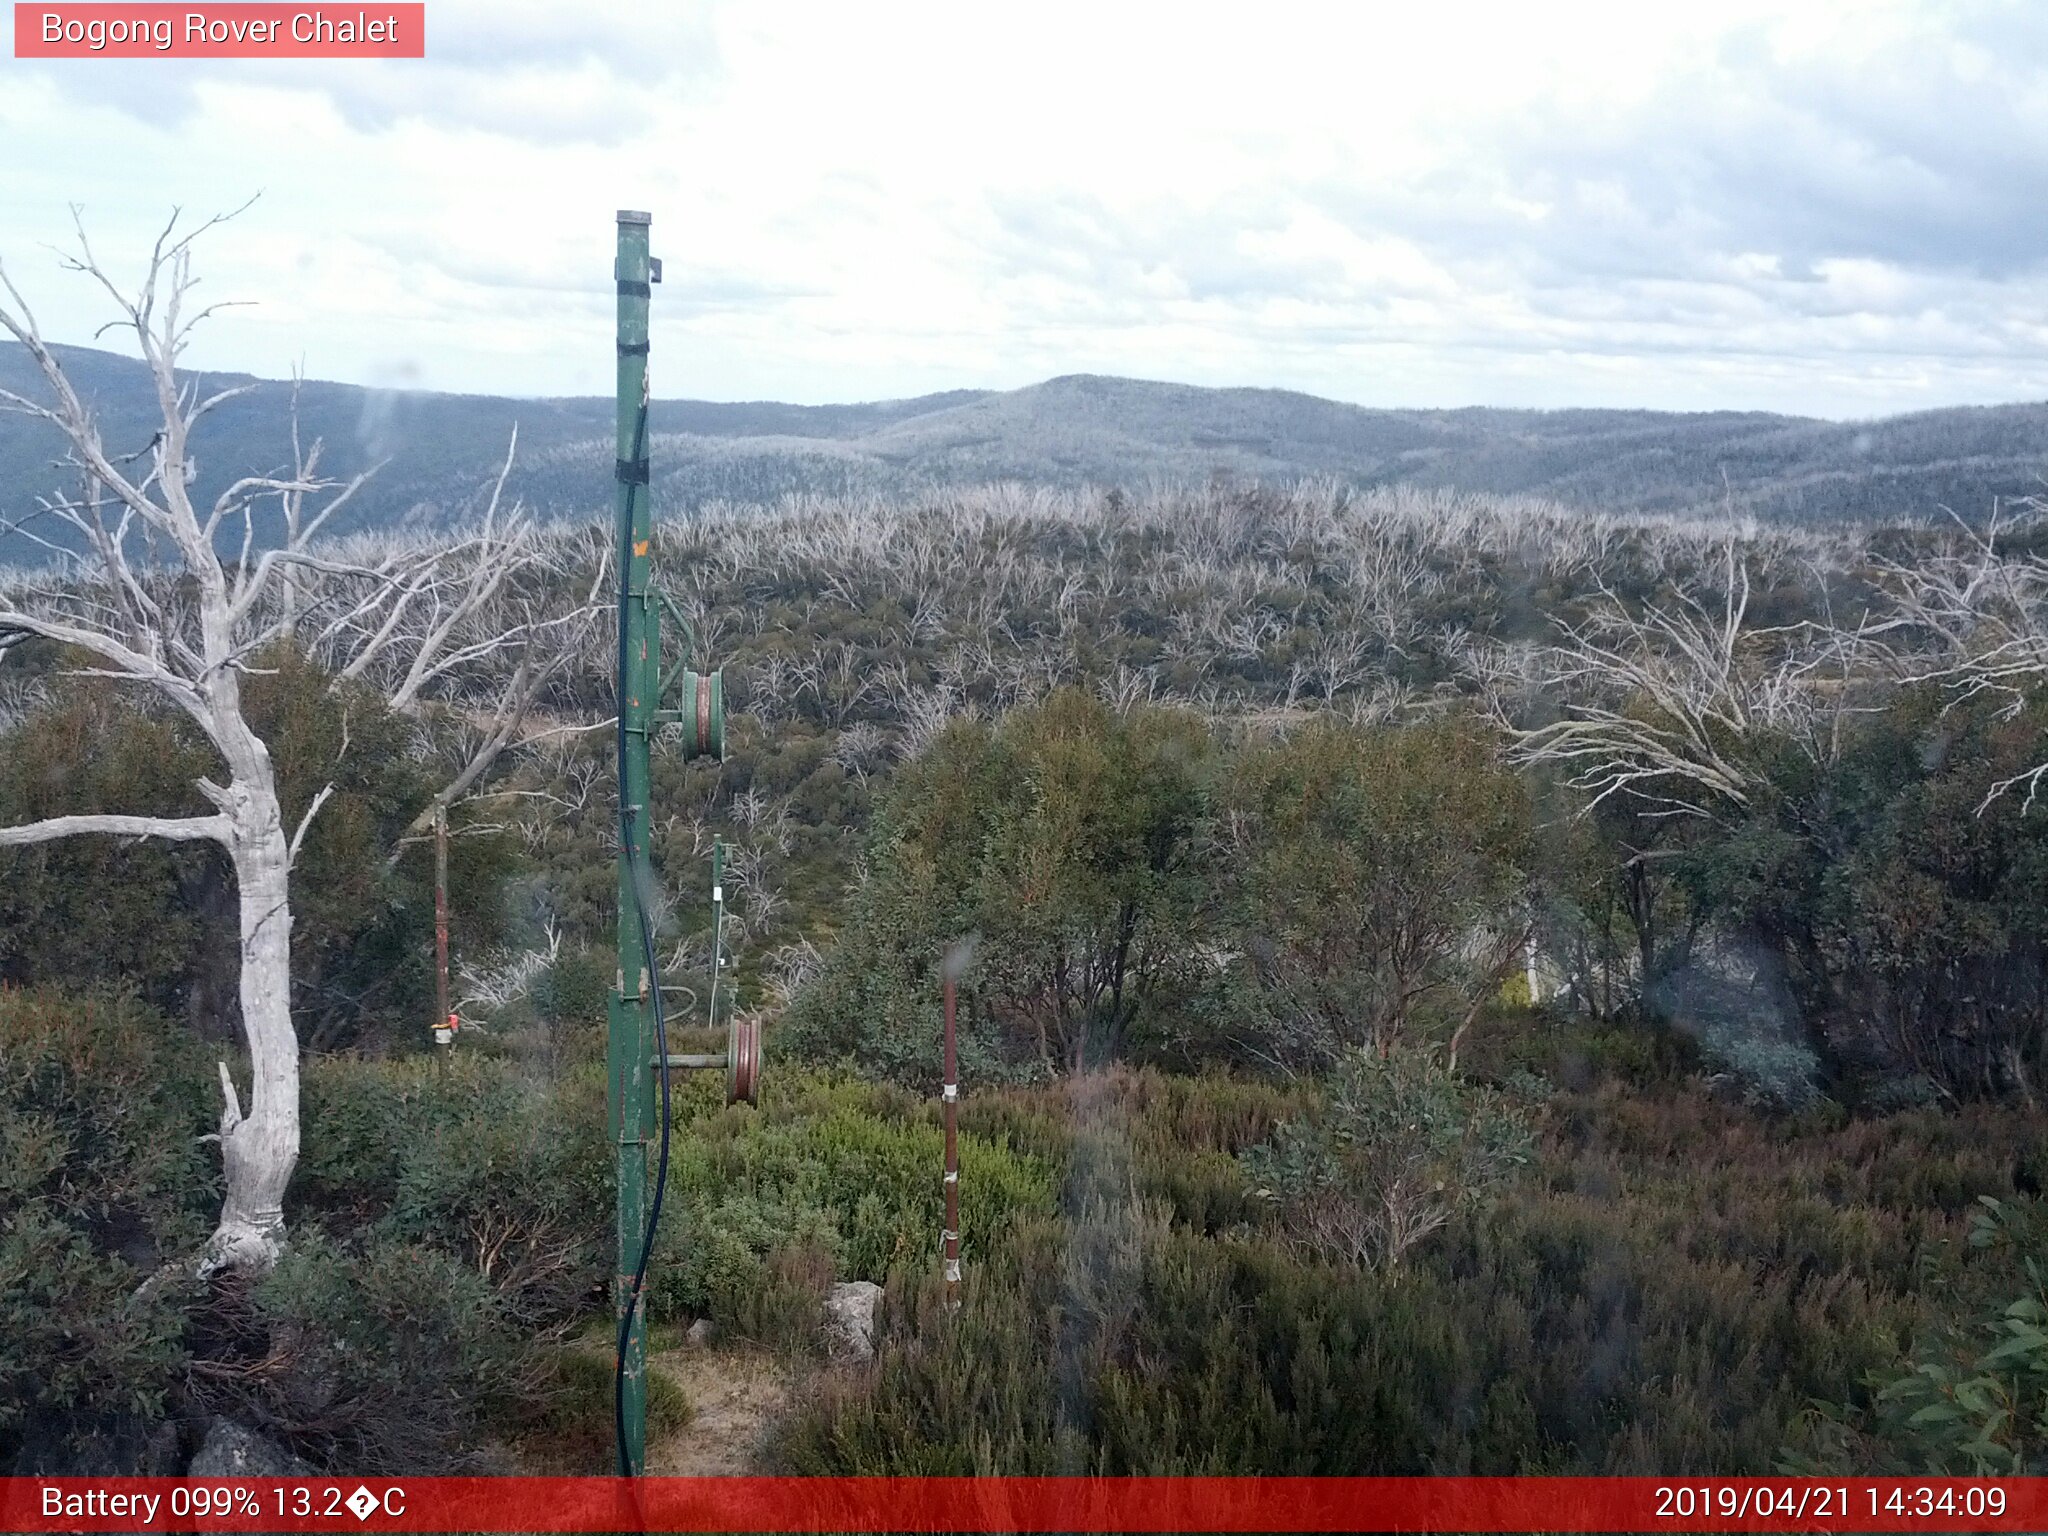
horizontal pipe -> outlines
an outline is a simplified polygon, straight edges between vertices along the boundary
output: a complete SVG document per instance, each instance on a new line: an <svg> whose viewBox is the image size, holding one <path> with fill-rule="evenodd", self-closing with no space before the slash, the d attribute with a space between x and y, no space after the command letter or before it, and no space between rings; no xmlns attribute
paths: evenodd
<svg viewBox="0 0 2048 1536"><path fill-rule="evenodd" d="M666 1065L672 1069L725 1069L729 1063L727 1053L714 1053L669 1054L666 1058ZM653 1064L661 1065L661 1058L655 1058Z"/></svg>

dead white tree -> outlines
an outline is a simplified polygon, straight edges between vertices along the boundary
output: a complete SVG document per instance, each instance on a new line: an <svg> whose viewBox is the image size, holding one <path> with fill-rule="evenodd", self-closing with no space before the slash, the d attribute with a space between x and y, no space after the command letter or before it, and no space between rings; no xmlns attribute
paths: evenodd
<svg viewBox="0 0 2048 1536"><path fill-rule="evenodd" d="M2032 549L2012 549L2000 541L2039 524L2048 502L2031 497L2006 510L1995 505L1991 521L1982 533L1958 521L1963 537L1954 547L1909 561L1878 561L1878 575L1891 600L1888 653L1902 682L1935 682L1948 689L1955 705L1986 696L2002 700L2001 718L2017 718L2048 682L2048 558ZM1979 811L2006 794L2024 788L2029 811L2048 777L2048 757L2026 769L1989 785Z"/></svg>
<svg viewBox="0 0 2048 1536"><path fill-rule="evenodd" d="M888 730L874 722L857 722L840 732L829 755L846 773L863 782L887 762L891 754L892 736Z"/></svg>
<svg viewBox="0 0 2048 1536"><path fill-rule="evenodd" d="M1593 614L1581 624L1565 626L1563 641L1539 657L1544 690L1567 699L1563 717L1529 730L1508 723L1517 761L1560 766L1592 806L1619 794L1637 800L1652 815L1711 819L1747 807L1757 785L1743 748L1762 728L1794 728L1814 720L1818 711L1817 674L1843 652L1825 628L1764 628L1747 623L1751 584L1742 557L1732 541L1723 549L1720 601L1705 601L1684 588L1636 612L1603 585ZM1820 645L1794 643L1803 637L1821 639Z"/></svg>
<svg viewBox="0 0 2048 1536"><path fill-rule="evenodd" d="M353 562L328 562L309 598L288 587L307 612L295 629L307 651L343 682L369 682L402 714L419 720L435 705L460 710L473 730L446 780L405 829L406 838L422 836L445 812L474 788L515 742L544 689L583 655L601 612L610 552L600 545L594 563L574 536L545 538L522 508L502 500L518 444L516 428L481 514L463 535L450 539L402 542L370 541ZM564 609L555 594L584 566L593 571L585 597Z"/></svg>
<svg viewBox="0 0 2048 1536"><path fill-rule="evenodd" d="M108 277L79 226L77 253L64 264L99 285L119 311L107 328L132 333L153 384L162 426L147 447L122 455L111 448L8 274L0 267L0 326L25 348L41 379L45 400L0 390L0 407L44 422L59 435L80 489L42 499L36 520L59 539L28 529L55 557L50 565L0 585L0 651L23 638L41 638L85 657L75 673L132 682L188 717L217 754L220 772L197 781L210 815L168 816L110 813L62 816L0 830L0 848L86 835L210 841L224 849L236 879L239 906L241 1026L250 1056L250 1092L246 1107L224 1062L219 1136L227 1185L219 1220L200 1260L201 1273L272 1264L285 1238L282 1202L299 1150L299 1064L290 1005L291 864L332 786L317 793L295 827L285 827L271 754L244 712L240 683L260 651L292 637L332 603L383 616L455 580L443 550L392 551L370 561L319 542L319 535L367 478L331 479L316 474L320 447L295 453L292 469L239 477L206 506L195 501L194 433L210 412L254 385L208 392L178 364L194 327L216 308L193 307L192 242L222 218L181 234L176 213L152 247L141 284L131 296ZM461 624L406 628L402 622L373 631L402 653L415 696L464 645ZM440 602L443 616L461 609L460 598Z"/></svg>
<svg viewBox="0 0 2048 1536"><path fill-rule="evenodd" d="M1841 719L1852 708L1856 645L1825 624L1767 628L1748 622L1750 583L1742 549L1732 540L1721 549L1719 583L1694 566L1663 600L1635 608L1601 585L1594 611L1583 623L1565 627L1563 642L1503 668L1504 657L1491 658L1495 683L1510 682L1518 671L1533 694L1561 701L1561 717L1535 727L1520 726L1508 699L1497 695L1494 709L1511 738L1511 760L1552 768L1585 797L1582 815L1611 800L1632 812L1619 871L1621 903L1635 932L1637 984L1643 987L1691 954L1700 921L1695 913L1667 933L1659 866L1680 854L1686 824L1736 824L1748 813L1762 787L1760 743L1768 732L1786 734L1817 762L1831 762L1841 749ZM1718 596L1698 596L1692 588L1715 585Z"/></svg>

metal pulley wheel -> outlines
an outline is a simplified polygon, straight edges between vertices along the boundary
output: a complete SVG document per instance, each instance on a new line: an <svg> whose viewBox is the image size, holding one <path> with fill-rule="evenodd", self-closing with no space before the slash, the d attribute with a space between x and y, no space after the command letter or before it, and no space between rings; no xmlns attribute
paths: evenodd
<svg viewBox="0 0 2048 1536"><path fill-rule="evenodd" d="M710 757L723 760L725 740L725 717L721 668L703 673L685 668L681 676L681 685L676 714L682 729L686 757Z"/></svg>
<svg viewBox="0 0 2048 1536"><path fill-rule="evenodd" d="M728 1103L745 1103L751 1105L757 1102L761 1057L761 1030L758 1018L733 1018L729 1026L728 1083Z"/></svg>

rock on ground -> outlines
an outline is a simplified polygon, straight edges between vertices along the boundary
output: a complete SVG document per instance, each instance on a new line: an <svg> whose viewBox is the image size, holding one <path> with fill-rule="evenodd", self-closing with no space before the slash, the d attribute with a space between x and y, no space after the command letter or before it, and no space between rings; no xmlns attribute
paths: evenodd
<svg viewBox="0 0 2048 1536"><path fill-rule="evenodd" d="M870 1281L840 1282L832 1286L825 1299L825 1336L829 1351L835 1358L864 1362L873 1356L876 1311L883 1287Z"/></svg>
<svg viewBox="0 0 2048 1536"><path fill-rule="evenodd" d="M191 1462L187 1476L208 1478L261 1477L304 1477L317 1475L316 1470L271 1440L231 1420L217 1417L209 1425L204 1441Z"/></svg>

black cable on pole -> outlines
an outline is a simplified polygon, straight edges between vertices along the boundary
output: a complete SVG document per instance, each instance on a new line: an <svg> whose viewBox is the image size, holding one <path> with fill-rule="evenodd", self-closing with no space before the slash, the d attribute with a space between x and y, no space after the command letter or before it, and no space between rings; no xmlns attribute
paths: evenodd
<svg viewBox="0 0 2048 1536"><path fill-rule="evenodd" d="M645 848L637 838L627 800L628 735L625 703L630 685L627 620L632 557L632 527L628 518L619 549L618 656L618 709L617 732L621 850L634 877L631 882L649 985L659 1065L661 1108L657 1173L645 1231L626 1306L622 1314L615 1363L615 1430L620 1476L635 1476L628 1454L625 1415L625 1365L633 1321L643 1301L644 1281L662 1210L670 1154L671 1090L660 974L652 927L653 885ZM649 407L643 394L635 430L634 462L644 459Z"/></svg>

